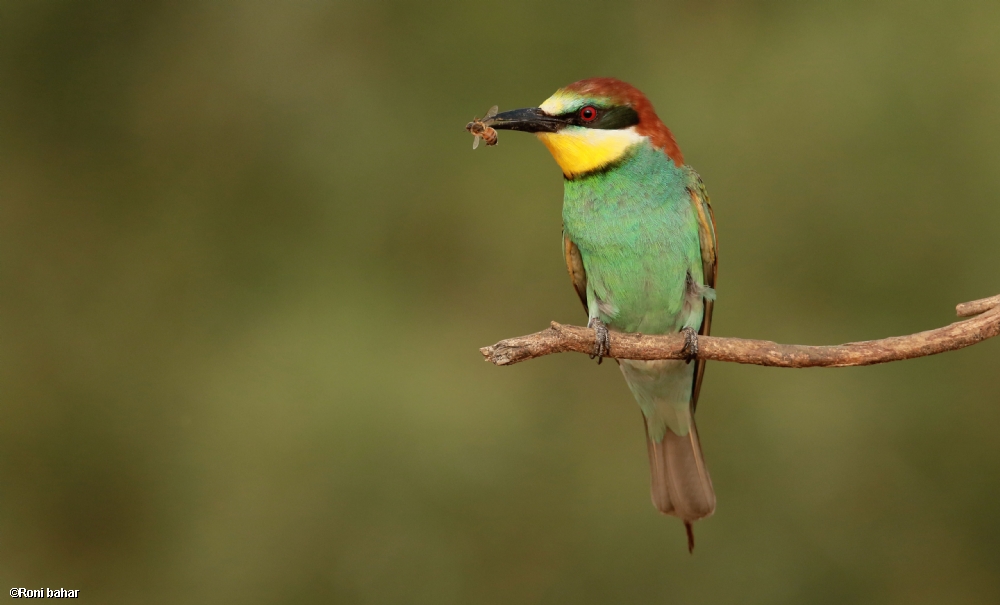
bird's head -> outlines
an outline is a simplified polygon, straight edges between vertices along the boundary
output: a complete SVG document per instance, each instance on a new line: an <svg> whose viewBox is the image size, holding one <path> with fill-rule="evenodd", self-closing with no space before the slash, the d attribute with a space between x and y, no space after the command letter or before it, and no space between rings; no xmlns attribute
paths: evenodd
<svg viewBox="0 0 1000 605"><path fill-rule="evenodd" d="M635 145L648 141L653 147L662 151L679 166L683 163L683 157L670 131L657 116L652 105L642 92L627 83L611 78L592 78L579 81L560 89L538 107L514 110L497 114L490 123L493 128L533 132L547 146L566 177L570 179L606 168L627 155Z"/></svg>

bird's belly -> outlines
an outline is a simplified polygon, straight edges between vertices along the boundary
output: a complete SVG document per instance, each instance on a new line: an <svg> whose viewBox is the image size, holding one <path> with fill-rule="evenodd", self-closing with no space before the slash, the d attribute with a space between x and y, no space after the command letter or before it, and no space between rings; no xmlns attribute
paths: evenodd
<svg viewBox="0 0 1000 605"><path fill-rule="evenodd" d="M672 257L657 250L625 252L620 249L605 251L598 250L582 251L589 285L592 289L600 319L615 330L627 332L640 332L650 334L677 332L686 323L683 311L688 268L682 257Z"/></svg>

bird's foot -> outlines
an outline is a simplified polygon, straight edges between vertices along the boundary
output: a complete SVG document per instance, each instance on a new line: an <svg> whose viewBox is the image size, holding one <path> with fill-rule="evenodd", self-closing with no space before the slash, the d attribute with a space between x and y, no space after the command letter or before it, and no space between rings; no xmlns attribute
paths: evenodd
<svg viewBox="0 0 1000 605"><path fill-rule="evenodd" d="M681 351L685 356L688 363L697 358L699 352L698 337L697 333L692 327L685 327L682 331L685 336L685 343Z"/></svg>
<svg viewBox="0 0 1000 605"><path fill-rule="evenodd" d="M609 334L607 326L598 318L591 318L588 322L588 328L595 329L595 340L594 351L590 356L591 360L596 357L599 365L602 361L604 356L607 356L610 352Z"/></svg>

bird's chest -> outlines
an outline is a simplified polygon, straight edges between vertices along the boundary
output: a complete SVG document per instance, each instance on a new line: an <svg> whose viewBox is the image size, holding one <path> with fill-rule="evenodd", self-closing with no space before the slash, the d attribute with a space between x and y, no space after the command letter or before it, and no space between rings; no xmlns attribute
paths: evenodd
<svg viewBox="0 0 1000 605"><path fill-rule="evenodd" d="M686 187L669 179L643 181L605 179L594 182L567 182L563 210L565 233L579 248L587 276L589 297L593 298L602 319L615 329L651 333L675 331L680 325L688 272L701 283L700 249L696 219Z"/></svg>

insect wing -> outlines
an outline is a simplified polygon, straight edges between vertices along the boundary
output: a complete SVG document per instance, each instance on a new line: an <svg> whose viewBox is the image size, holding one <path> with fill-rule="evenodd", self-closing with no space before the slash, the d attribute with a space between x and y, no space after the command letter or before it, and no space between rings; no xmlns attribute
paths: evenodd
<svg viewBox="0 0 1000 605"><path fill-rule="evenodd" d="M480 135L476 134L474 138L473 149L473 150L477 149L478 146L481 139Z"/></svg>
<svg viewBox="0 0 1000 605"><path fill-rule="evenodd" d="M497 114L498 110L498 106L494 104L490 109L485 116L484 115L483 121L485 121L493 117Z"/></svg>

